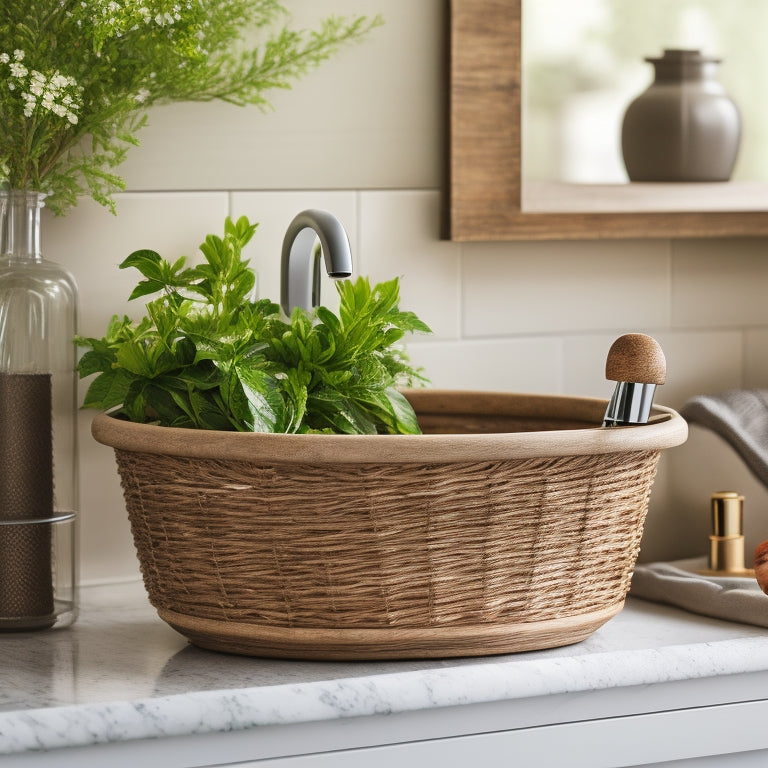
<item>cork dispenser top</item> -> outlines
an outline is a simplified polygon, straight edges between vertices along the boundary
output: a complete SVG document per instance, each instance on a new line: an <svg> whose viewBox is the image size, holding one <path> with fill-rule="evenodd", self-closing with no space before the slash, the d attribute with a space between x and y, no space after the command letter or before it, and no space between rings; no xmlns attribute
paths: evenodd
<svg viewBox="0 0 768 768"><path fill-rule="evenodd" d="M620 336L612 345L608 353L606 364L606 378L612 381L662 385L666 382L666 361L663 351L657 341L648 335L636 333Z"/></svg>

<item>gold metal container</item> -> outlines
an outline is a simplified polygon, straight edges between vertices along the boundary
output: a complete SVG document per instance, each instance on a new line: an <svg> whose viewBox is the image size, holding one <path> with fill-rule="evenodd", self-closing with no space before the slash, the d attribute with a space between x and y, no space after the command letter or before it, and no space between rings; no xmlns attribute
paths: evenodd
<svg viewBox="0 0 768 768"><path fill-rule="evenodd" d="M736 492L729 491L714 493L711 498L712 526L713 533L710 537L709 569L700 572L707 575L732 576L754 576L754 570L745 567L743 524L743 507L744 497Z"/></svg>

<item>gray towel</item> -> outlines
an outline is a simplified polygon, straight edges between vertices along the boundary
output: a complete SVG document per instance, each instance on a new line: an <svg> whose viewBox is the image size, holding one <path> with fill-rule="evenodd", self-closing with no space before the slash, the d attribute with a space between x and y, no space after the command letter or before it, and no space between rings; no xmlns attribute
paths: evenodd
<svg viewBox="0 0 768 768"><path fill-rule="evenodd" d="M734 389L718 395L703 395L692 398L683 407L679 413L690 423L698 424L709 429L719 435L730 444L743 460L748 468L763 485L768 487L768 390L756 390Z"/></svg>
<svg viewBox="0 0 768 768"><path fill-rule="evenodd" d="M719 577L699 575L694 571L707 568L707 558L662 562L637 565L631 583L631 596L672 605L698 614L726 620L768 627L768 595L763 593L756 579L747 577Z"/></svg>

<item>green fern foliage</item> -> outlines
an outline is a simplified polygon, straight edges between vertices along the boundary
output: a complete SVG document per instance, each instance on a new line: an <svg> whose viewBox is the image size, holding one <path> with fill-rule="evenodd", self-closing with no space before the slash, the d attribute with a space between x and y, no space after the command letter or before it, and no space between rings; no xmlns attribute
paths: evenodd
<svg viewBox="0 0 768 768"><path fill-rule="evenodd" d="M381 22L380 18L329 16L314 30L292 30L286 6L274 0L3 0L0 9L0 185L49 193L46 205L61 214L85 193L114 211L113 193L125 187L115 170L138 140L137 135L146 122L150 106L175 102L223 100L235 104L268 108L267 91L288 88L301 76L338 52L346 44L364 39Z"/></svg>

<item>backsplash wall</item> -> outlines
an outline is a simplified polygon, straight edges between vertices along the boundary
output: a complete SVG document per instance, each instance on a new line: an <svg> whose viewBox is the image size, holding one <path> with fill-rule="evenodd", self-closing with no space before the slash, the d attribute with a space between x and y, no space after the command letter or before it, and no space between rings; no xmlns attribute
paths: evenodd
<svg viewBox="0 0 768 768"><path fill-rule="evenodd" d="M678 408L692 395L738 387L768 387L768 304L763 297L768 280L765 239L657 240L459 244L439 240L444 85L442 68L443 0L301 0L290 4L300 25L327 13L383 13L387 22L367 43L346 51L285 93L275 94L273 114L211 103L154 109L140 149L134 150L123 169L129 190L119 196L116 218L87 199L63 219L45 218L43 247L47 256L70 267L80 285L80 331L85 335L101 335L111 314L139 314L126 300L136 277L115 268L133 249L150 247L169 257L192 256L207 232L221 232L224 217L245 215L261 224L248 250L263 295L278 298L280 248L284 231L296 212L309 207L325 208L338 216L349 233L357 272L376 280L402 276L402 307L416 311L434 330L433 336L414 339L408 346L413 361L424 367L434 386L609 397L613 385L604 379L605 354L615 337L627 331L649 332L664 346L668 365L668 383L658 391L657 401ZM641 559L668 559L707 552L709 494L719 489L745 492L748 548L768 536L768 496L720 439L693 427L689 443L664 455L652 499ZM95 444L89 434L91 412L81 412L81 575L84 582L128 578L138 571L111 450ZM333 304L333 287L324 284L324 299Z"/></svg>

